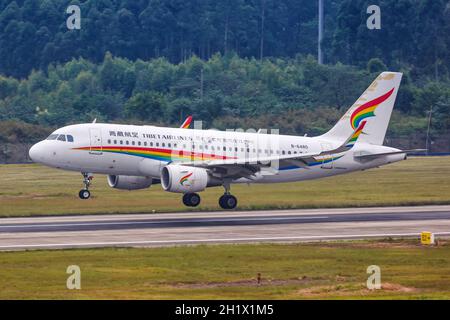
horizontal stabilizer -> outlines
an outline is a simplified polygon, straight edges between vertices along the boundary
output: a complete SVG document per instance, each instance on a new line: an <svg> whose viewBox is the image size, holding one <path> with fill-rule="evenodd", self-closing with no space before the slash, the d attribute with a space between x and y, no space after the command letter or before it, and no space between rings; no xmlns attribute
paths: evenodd
<svg viewBox="0 0 450 320"><path fill-rule="evenodd" d="M426 149L413 149L409 150L402 150L390 152L378 153L374 154L370 154L354 155L355 159L360 160L370 160L381 157L389 155L401 154L405 154L418 153L425 152L428 150Z"/></svg>

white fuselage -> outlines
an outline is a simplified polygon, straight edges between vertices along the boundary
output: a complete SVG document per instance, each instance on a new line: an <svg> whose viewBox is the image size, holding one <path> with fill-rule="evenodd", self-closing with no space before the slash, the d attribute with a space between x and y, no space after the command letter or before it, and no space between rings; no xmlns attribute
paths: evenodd
<svg viewBox="0 0 450 320"><path fill-rule="evenodd" d="M112 175L145 176L159 179L162 168L170 163L224 159L261 158L278 155L298 155L323 151L337 147L340 142L319 137L307 137L254 133L187 129L162 127L91 123L67 126L54 131L54 135L65 135L65 142L58 136L56 140L43 140L30 148L30 156L34 161L42 163L48 166L66 170ZM405 158L405 154L387 155L363 162L355 160L354 155L365 153L373 154L397 151L393 148L357 142L352 149L342 154L320 157L304 166L294 162L263 170L257 179L240 178L231 182L236 183L248 182L265 183L286 182L313 179L367 169L402 160ZM74 138L67 142L69 135Z"/></svg>

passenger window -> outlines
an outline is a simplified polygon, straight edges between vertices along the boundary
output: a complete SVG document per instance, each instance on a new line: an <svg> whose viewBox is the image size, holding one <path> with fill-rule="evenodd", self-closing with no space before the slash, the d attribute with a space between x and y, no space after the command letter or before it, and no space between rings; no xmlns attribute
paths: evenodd
<svg viewBox="0 0 450 320"><path fill-rule="evenodd" d="M107 143L108 141L108 144L111 144L111 140L108 139Z"/></svg>
<svg viewBox="0 0 450 320"><path fill-rule="evenodd" d="M165 147L165 143L162 143L162 147Z"/></svg>
<svg viewBox="0 0 450 320"><path fill-rule="evenodd" d="M126 144L127 145L129 145L129 141L127 139Z"/></svg>
<svg viewBox="0 0 450 320"><path fill-rule="evenodd" d="M147 146L147 142L144 142L144 146Z"/></svg>
<svg viewBox="0 0 450 320"><path fill-rule="evenodd" d="M123 140L120 140L120 144L122 145L123 144Z"/></svg>
<svg viewBox="0 0 450 320"><path fill-rule="evenodd" d="M139 140L138 145L139 146L141 146L141 142Z"/></svg>
<svg viewBox="0 0 450 320"><path fill-rule="evenodd" d="M132 145L135 145L135 141L132 141Z"/></svg>
<svg viewBox="0 0 450 320"><path fill-rule="evenodd" d="M114 144L117 144L117 140L114 140Z"/></svg>
<svg viewBox="0 0 450 320"><path fill-rule="evenodd" d="M64 135L59 135L57 139L57 140L62 141L66 141L66 136Z"/></svg>
<svg viewBox="0 0 450 320"><path fill-rule="evenodd" d="M74 139L72 135L67 135L67 141L70 142L74 142Z"/></svg>

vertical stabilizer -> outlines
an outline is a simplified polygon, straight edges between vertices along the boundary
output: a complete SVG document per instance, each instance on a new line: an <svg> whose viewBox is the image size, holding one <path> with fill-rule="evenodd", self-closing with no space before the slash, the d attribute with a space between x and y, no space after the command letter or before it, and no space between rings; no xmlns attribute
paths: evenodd
<svg viewBox="0 0 450 320"><path fill-rule="evenodd" d="M361 135L358 141L382 146L388 126L402 77L402 73L390 72L384 72L379 75L330 131L320 137L327 139L339 140L346 139L360 124L363 120L367 122Z"/></svg>

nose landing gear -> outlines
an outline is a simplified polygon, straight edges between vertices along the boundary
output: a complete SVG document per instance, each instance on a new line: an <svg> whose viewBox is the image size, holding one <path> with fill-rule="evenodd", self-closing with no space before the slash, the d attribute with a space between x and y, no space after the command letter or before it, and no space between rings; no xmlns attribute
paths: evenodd
<svg viewBox="0 0 450 320"><path fill-rule="evenodd" d="M79 193L79 198L85 200L90 198L91 194L89 190L88 190L90 185L93 178L93 176L88 173L82 173L83 177L83 179L84 189L80 190Z"/></svg>

